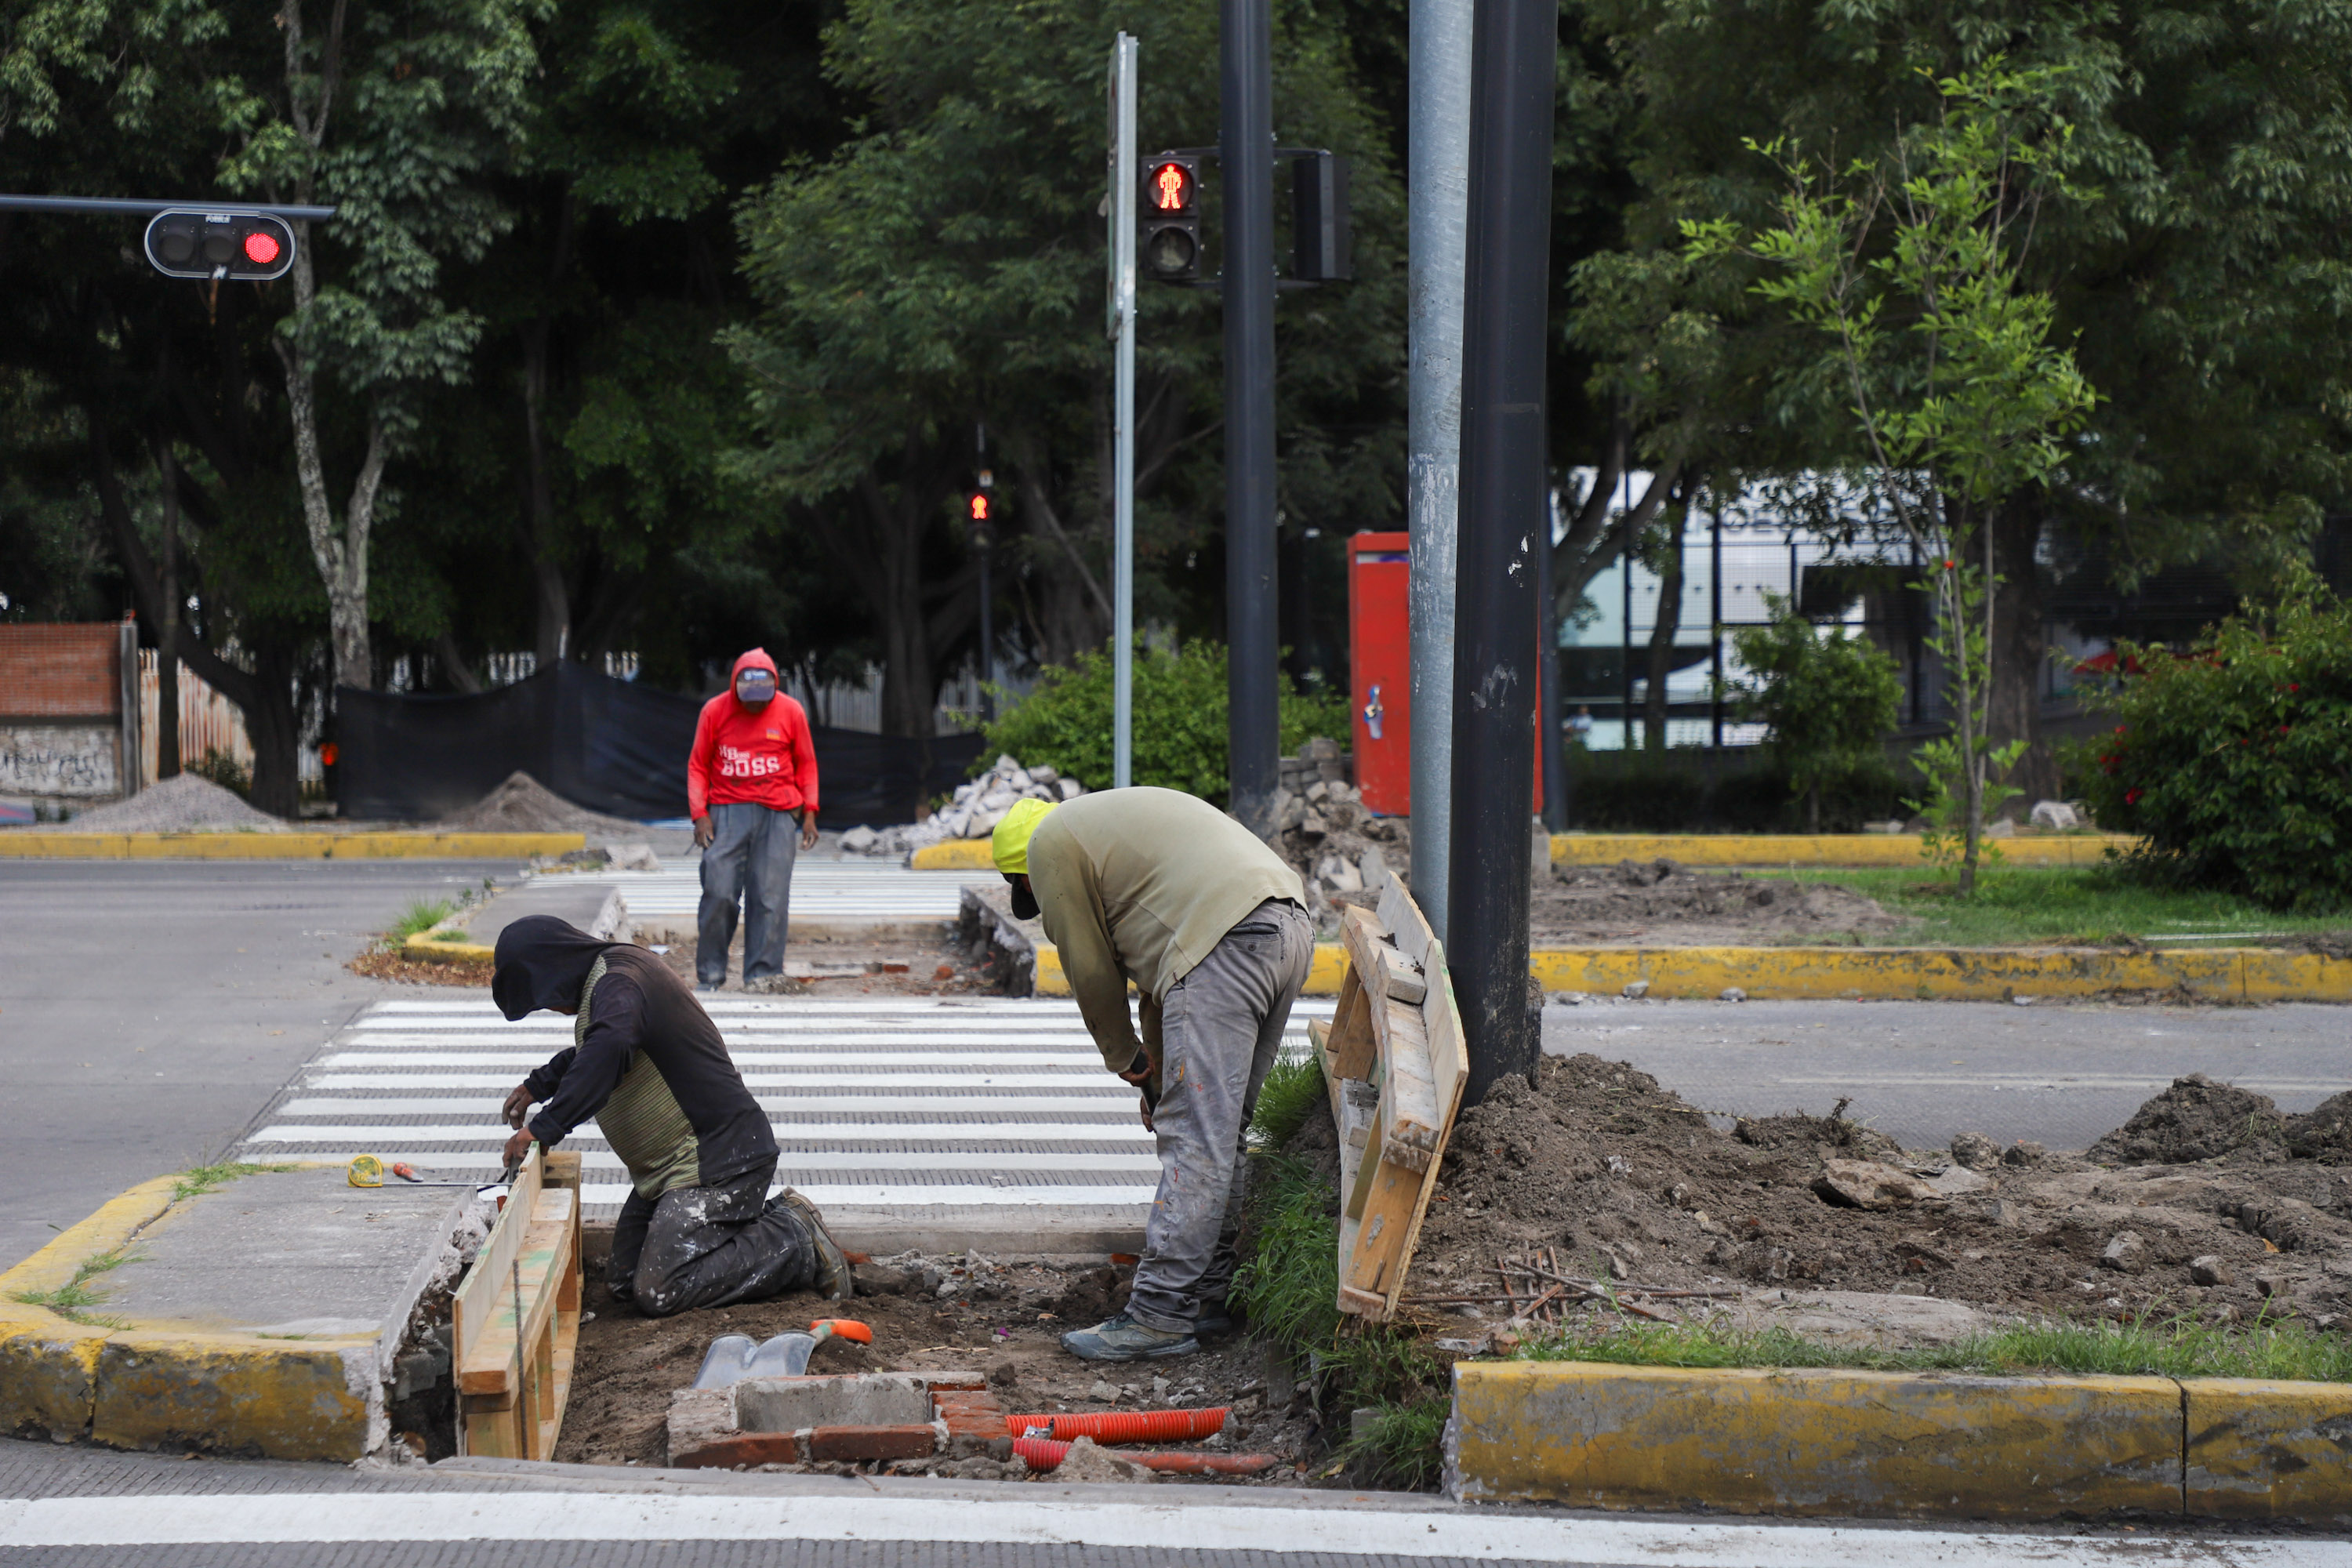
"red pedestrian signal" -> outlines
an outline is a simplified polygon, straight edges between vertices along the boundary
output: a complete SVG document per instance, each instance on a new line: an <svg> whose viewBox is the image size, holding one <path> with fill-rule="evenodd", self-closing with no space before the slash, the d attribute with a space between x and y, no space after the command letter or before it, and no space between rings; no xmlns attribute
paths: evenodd
<svg viewBox="0 0 2352 1568"><path fill-rule="evenodd" d="M1197 158L1188 153L1161 153L1142 167L1144 211L1138 237L1139 265L1143 277L1161 281L1188 282L1199 277L1201 256Z"/></svg>
<svg viewBox="0 0 2352 1568"><path fill-rule="evenodd" d="M284 275L294 260L295 237L289 222L268 214L248 210L167 209L152 218L143 238L146 256L152 266L168 276L210 280L268 281Z"/></svg>
<svg viewBox="0 0 2352 1568"><path fill-rule="evenodd" d="M986 493L975 492L970 497L970 520L976 524L984 524L990 521L990 499Z"/></svg>
<svg viewBox="0 0 2352 1568"><path fill-rule="evenodd" d="M1195 174L1183 162L1170 160L1161 163L1152 170L1149 183L1150 202L1157 213L1170 216L1189 213L1194 204Z"/></svg>

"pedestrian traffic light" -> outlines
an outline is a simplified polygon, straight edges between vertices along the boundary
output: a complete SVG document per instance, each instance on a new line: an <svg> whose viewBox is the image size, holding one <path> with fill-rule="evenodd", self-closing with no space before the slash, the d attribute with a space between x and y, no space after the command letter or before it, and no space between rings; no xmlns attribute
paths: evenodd
<svg viewBox="0 0 2352 1568"><path fill-rule="evenodd" d="M289 223L278 217L249 210L168 209L156 214L145 230L144 249L152 265L169 277L266 282L282 276L293 263L297 241Z"/></svg>
<svg viewBox="0 0 2352 1568"><path fill-rule="evenodd" d="M1351 277L1349 160L1320 150L1295 158L1292 163L1294 192L1294 278L1316 282L1345 280Z"/></svg>
<svg viewBox="0 0 2352 1568"><path fill-rule="evenodd" d="M1142 275L1160 281L1182 282L1196 279L1200 272L1201 252L1197 159L1192 154L1162 153L1145 163L1141 230L1138 243Z"/></svg>

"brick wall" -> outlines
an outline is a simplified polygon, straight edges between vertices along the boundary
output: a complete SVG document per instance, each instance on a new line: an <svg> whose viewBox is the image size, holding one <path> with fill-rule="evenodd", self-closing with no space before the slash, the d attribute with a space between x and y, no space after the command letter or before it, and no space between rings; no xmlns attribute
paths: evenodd
<svg viewBox="0 0 2352 1568"><path fill-rule="evenodd" d="M120 624L111 621L90 623L0 623L0 716L14 718L90 718L117 715L121 710Z"/></svg>

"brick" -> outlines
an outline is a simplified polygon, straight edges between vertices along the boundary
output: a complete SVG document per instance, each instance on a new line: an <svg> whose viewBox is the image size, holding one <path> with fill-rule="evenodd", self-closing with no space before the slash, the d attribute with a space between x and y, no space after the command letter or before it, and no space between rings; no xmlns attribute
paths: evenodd
<svg viewBox="0 0 2352 1568"><path fill-rule="evenodd" d="M120 713L119 622L0 624L0 714L20 718L94 718Z"/></svg>
<svg viewBox="0 0 2352 1568"><path fill-rule="evenodd" d="M667 1461L671 1468L731 1468L739 1465L753 1467L770 1463L791 1464L803 1460L793 1433L739 1433L708 1439L684 1452L672 1451Z"/></svg>
<svg viewBox="0 0 2352 1568"><path fill-rule="evenodd" d="M896 1426L830 1426L815 1427L809 1436L810 1459L818 1462L845 1462L926 1458L934 1452L936 1435L931 1426L899 1425Z"/></svg>

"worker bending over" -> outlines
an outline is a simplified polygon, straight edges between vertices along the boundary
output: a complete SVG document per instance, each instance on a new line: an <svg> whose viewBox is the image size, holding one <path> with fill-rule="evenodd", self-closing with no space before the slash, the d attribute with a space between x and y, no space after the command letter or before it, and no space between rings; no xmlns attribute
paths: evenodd
<svg viewBox="0 0 2352 1568"><path fill-rule="evenodd" d="M1126 1310L1103 1323L1063 1335L1063 1346L1086 1360L1118 1362L1192 1354L1202 1337L1229 1331L1226 1301L1244 1187L1244 1131L1313 956L1300 878L1248 830L1207 803L1180 792L1141 786L1089 795L1058 805L1020 801L992 832L993 860L1012 884L1014 913L1042 920L1106 1066L1143 1090L1145 1125L1156 1133L1161 1174ZM1140 1038L1129 1016L1129 982L1140 993Z"/></svg>
<svg viewBox="0 0 2352 1568"><path fill-rule="evenodd" d="M592 1116L633 1184L616 1224L606 1279L614 1297L655 1318L814 1288L834 1300L851 1295L851 1271L814 1205L792 1189L768 1196L779 1153L767 1116L745 1087L717 1028L684 982L650 951L592 938L557 917L533 914L507 925L496 942L493 999L509 1021L542 1008L574 1016L574 1040L509 1093L503 1113L515 1132L503 1150L509 1167L525 1154L533 1140L550 1150Z"/></svg>
<svg viewBox="0 0 2352 1568"><path fill-rule="evenodd" d="M708 700L699 715L688 764L688 798L696 847L702 850L696 967L698 985L712 991L723 984L740 903L745 938L742 980L746 984L782 973L788 930L790 890L796 850L813 848L818 840L818 773L812 736L802 705L780 692L775 664L762 648L741 654L732 668L730 689Z"/></svg>

